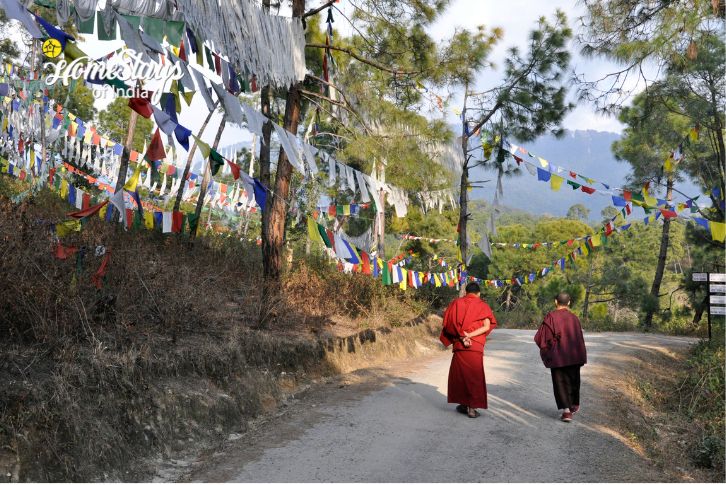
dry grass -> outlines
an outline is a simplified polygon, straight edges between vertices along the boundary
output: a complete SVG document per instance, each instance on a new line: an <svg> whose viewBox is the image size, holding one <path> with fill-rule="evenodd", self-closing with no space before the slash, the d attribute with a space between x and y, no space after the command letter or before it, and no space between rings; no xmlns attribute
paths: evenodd
<svg viewBox="0 0 726 485"><path fill-rule="evenodd" d="M696 368L686 351L670 352L651 352L646 355L630 356L621 363L618 374L602 378L611 389L613 407L610 411L611 416L621 417L619 427L633 449L652 460L676 481L724 482L723 443L723 396L710 395L703 383L714 377L714 373L721 372L721 395L723 391L723 361L709 372ZM692 384L691 379L698 376Z"/></svg>
<svg viewBox="0 0 726 485"><path fill-rule="evenodd" d="M370 342L370 334L358 335L359 330L402 325L424 312L428 305L361 275L342 275L320 260L300 261L286 272L283 288L271 307L273 332L255 330L260 310L259 248L224 237L190 240L142 230L128 232L97 219L89 220L82 232L70 235L62 243L88 249L83 259L54 259L50 223L63 220L68 207L47 191L16 205L0 195L0 340L0 452L0 474L15 480L36 481L133 480L147 476L141 459L160 452L166 456L195 444L211 443L245 427L248 419L268 410L313 374L328 374L355 367L372 354L361 346ZM109 272L100 291L90 280L102 260L92 252L100 244L112 251ZM347 340L335 340L334 336L354 334L356 357L342 357L350 352ZM378 338L379 344L387 340L392 352L394 339Z"/></svg>

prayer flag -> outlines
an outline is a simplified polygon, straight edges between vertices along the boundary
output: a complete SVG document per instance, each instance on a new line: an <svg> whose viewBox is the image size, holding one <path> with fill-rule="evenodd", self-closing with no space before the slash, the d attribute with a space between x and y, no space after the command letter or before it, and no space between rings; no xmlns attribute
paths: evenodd
<svg viewBox="0 0 726 485"><path fill-rule="evenodd" d="M560 176L553 174L552 173L550 181L551 185L551 189L554 191L559 191L561 187L564 180L564 178Z"/></svg>
<svg viewBox="0 0 726 485"><path fill-rule="evenodd" d="M83 210L72 212L66 215L75 219L79 219L93 215L100 211L102 208L108 204L108 200Z"/></svg>
<svg viewBox="0 0 726 485"><path fill-rule="evenodd" d="M719 242L724 242L726 235L726 224L721 222L709 221L710 228L712 239Z"/></svg>

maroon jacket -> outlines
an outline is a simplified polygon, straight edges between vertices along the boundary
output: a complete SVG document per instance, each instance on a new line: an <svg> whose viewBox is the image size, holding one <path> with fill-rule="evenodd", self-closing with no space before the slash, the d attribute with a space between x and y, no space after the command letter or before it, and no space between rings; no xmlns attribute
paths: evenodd
<svg viewBox="0 0 726 485"><path fill-rule="evenodd" d="M582 329L578 317L567 309L558 309L547 314L533 339L540 349L540 355L546 368L555 368L576 365L583 365L587 363L586 351Z"/></svg>

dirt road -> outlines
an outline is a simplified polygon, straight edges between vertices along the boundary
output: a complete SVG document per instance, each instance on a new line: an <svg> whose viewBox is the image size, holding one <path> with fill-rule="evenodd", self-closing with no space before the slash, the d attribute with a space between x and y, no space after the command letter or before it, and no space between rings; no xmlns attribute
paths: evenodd
<svg viewBox="0 0 726 485"><path fill-rule="evenodd" d="M284 413L236 441L186 478L194 481L287 482L329 481L340 482L459 482L660 481L669 479L627 445L627 441L615 431L617 419L610 410L609 378L619 363L636 352L644 359L651 353L660 353L689 345L693 339L649 335L609 333L585 335L590 362L583 370L582 410L571 424L560 422L551 389L550 373L542 365L530 331L497 329L487 343L485 365L490 407L476 420L454 412L454 406L446 403L446 386L450 353L442 351L411 367L359 375L359 379L344 386L328 386L292 403Z"/></svg>

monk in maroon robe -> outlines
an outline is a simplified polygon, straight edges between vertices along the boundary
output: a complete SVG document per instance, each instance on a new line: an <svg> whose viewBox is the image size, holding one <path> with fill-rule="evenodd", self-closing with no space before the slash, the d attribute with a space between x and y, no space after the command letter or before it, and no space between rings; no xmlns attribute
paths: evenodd
<svg viewBox="0 0 726 485"><path fill-rule="evenodd" d="M551 372L555 398L558 409L563 411L560 420L567 422L572 421L573 415L580 409L580 368L587 362L586 351L582 329L578 317L569 310L571 299L567 293L559 293L555 300L556 309L546 315L534 338L540 350L540 354L545 367L550 368Z"/></svg>
<svg viewBox="0 0 726 485"><path fill-rule="evenodd" d="M484 348L487 336L496 326L496 320L490 307L480 297L480 286L473 281L466 286L466 296L453 300L444 314L443 327L440 337L441 342L447 347L453 344L453 355L448 378L448 403L458 403L457 411L474 418L480 416L476 408L487 409L487 397L483 358Z"/></svg>

